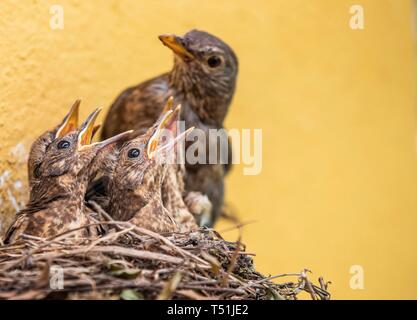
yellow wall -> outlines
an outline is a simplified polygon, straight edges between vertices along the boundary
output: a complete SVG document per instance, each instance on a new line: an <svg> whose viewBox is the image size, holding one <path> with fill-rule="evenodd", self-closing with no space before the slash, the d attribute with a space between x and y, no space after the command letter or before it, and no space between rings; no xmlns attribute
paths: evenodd
<svg viewBox="0 0 417 320"><path fill-rule="evenodd" d="M7 222L16 207L25 197L25 156L33 138L59 121L75 98L83 97L83 117L95 106L107 107L122 89L171 68L171 52L160 45L156 35L167 32L183 32L195 27L209 31L228 41L238 54L241 66L237 94L227 121L228 128L262 128L264 137L263 170L259 176L242 176L242 167L236 167L228 180L228 200L236 209L243 220L258 220L244 229L244 238L249 250L257 253L256 261L260 270L266 273L294 272L306 267L314 271L314 277L322 275L333 282L331 289L335 298L417 298L417 231L417 184L414 44L411 24L412 2L404 0L333 1L329 0L242 1L159 1L3 0L0 4L0 205ZM348 26L350 5L357 2L363 4L365 11L365 31L352 31ZM49 25L49 6L54 3L63 4L65 11L65 30L50 30ZM358 264L364 267L365 290L349 289L349 267Z"/></svg>

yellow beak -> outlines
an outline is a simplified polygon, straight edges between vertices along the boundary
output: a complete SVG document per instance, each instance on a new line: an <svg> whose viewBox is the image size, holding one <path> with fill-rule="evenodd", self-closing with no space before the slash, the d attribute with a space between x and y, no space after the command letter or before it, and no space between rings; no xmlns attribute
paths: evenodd
<svg viewBox="0 0 417 320"><path fill-rule="evenodd" d="M170 96L167 101L162 111L162 115L163 114L166 112L167 112L173 108L174 98L173 96Z"/></svg>
<svg viewBox="0 0 417 320"><path fill-rule="evenodd" d="M97 151L111 144L121 141L129 140L132 136L133 130L129 130L109 138L103 141L92 143L93 136L99 128L100 126L94 124L98 116L102 109L98 108L92 113L91 113L81 127L78 138L78 150L93 148L95 149L89 149Z"/></svg>
<svg viewBox="0 0 417 320"><path fill-rule="evenodd" d="M183 42L181 38L175 35L171 34L167 34L165 35L160 35L159 38L165 46L166 46L172 50L175 54L181 58L186 60L190 60L194 58L194 56L183 44Z"/></svg>
<svg viewBox="0 0 417 320"><path fill-rule="evenodd" d="M97 118L99 113L101 112L101 108L97 108L96 110L89 115L86 121L82 124L78 137L78 148L79 150L83 148L83 147L91 144L92 139L95 132L95 126L94 124Z"/></svg>
<svg viewBox="0 0 417 320"><path fill-rule="evenodd" d="M167 129L171 130L172 125L172 124L179 119L181 108L180 103L173 111L170 106L168 111L163 115L155 131L151 137L148 142L147 149L147 154L149 159L151 159L157 150L159 142L160 137L163 129ZM173 102L169 100L168 104ZM171 131L175 132L175 130Z"/></svg>
<svg viewBox="0 0 417 320"><path fill-rule="evenodd" d="M55 138L61 138L68 134L70 132L77 130L78 124L79 107L81 102L80 100L76 100L72 106L69 112L64 119L62 124L57 131Z"/></svg>

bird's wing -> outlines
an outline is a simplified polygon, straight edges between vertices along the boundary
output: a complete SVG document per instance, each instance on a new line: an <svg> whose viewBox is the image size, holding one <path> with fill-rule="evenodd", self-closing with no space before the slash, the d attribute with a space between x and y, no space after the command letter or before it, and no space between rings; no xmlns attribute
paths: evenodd
<svg viewBox="0 0 417 320"><path fill-rule="evenodd" d="M38 202L40 203L31 202L23 209L17 213L14 220L7 230L3 240L5 244L15 241L22 233L36 234L38 236L43 233L43 229L45 229L45 211L47 207L47 202ZM53 199L59 198L61 196L58 196ZM54 200L50 199L49 201L51 202Z"/></svg>
<svg viewBox="0 0 417 320"><path fill-rule="evenodd" d="M227 175L230 171L232 167L233 155L231 143L231 140L229 136L228 141L228 160L226 164L224 166L224 174Z"/></svg>
<svg viewBox="0 0 417 320"><path fill-rule="evenodd" d="M146 131L158 118L170 94L167 73L152 79L135 86L127 89L121 93L111 106L104 122L101 138L106 139L124 131L133 129Z"/></svg>
<svg viewBox="0 0 417 320"><path fill-rule="evenodd" d="M54 137L54 131L47 131L37 138L33 143L30 150L28 158L28 172L29 184L32 185L36 179L35 171L37 166L41 164L47 148L49 144L53 141Z"/></svg>
<svg viewBox="0 0 417 320"><path fill-rule="evenodd" d="M4 236L3 241L6 245L14 241L18 235L22 233L26 228L28 223L27 215L24 213L18 213L15 218L13 222L9 227L6 232Z"/></svg>

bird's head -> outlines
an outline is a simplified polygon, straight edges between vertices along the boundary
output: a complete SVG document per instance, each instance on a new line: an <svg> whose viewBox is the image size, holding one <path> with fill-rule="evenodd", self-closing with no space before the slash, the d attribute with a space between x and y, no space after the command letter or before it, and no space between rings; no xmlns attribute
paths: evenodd
<svg viewBox="0 0 417 320"><path fill-rule="evenodd" d="M173 104L173 100L171 96L162 114L156 122L146 133L135 138L125 143L119 151L117 157L112 176L113 183L127 189L136 190L141 188L145 188L151 192L160 188L166 171L167 166L177 161L178 157L177 153L184 146L178 144L195 128L191 128L179 134L177 125L181 108L180 104L176 108L172 108Z"/></svg>
<svg viewBox="0 0 417 320"><path fill-rule="evenodd" d="M101 109L99 108L92 112L81 126L78 127L78 117L79 101L73 105L73 106L63 121L54 132L54 137L48 144L45 149L42 159L33 169L33 178L35 181L34 185L51 184L59 184L63 186L73 186L79 184L86 184L98 167L96 160L107 147L128 137L131 131L125 132L103 141L99 142L92 142L92 138L99 127L94 124Z"/></svg>
<svg viewBox="0 0 417 320"><path fill-rule="evenodd" d="M192 95L189 98L203 99L213 97L220 98L229 103L233 95L235 87L238 70L238 60L234 52L230 46L215 36L203 31L195 30L191 30L183 36L179 36L171 34L160 35L159 38L163 44L172 50L175 56L174 65L170 80L173 87L183 94Z"/></svg>

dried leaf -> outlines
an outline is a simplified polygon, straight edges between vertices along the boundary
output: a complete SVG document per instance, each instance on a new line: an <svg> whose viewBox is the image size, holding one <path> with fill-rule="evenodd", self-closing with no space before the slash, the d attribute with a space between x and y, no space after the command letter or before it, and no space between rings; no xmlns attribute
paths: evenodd
<svg viewBox="0 0 417 320"><path fill-rule="evenodd" d="M219 270L220 272L221 265L217 258L211 255L206 252L203 251L201 254L202 257L208 262L209 262L212 270L216 275L219 274Z"/></svg>
<svg viewBox="0 0 417 320"><path fill-rule="evenodd" d="M176 272L173 277L167 282L166 283L163 289L159 295L157 299L158 300L167 300L171 299L173 293L176 289L180 282L181 282L182 276L180 272Z"/></svg>

